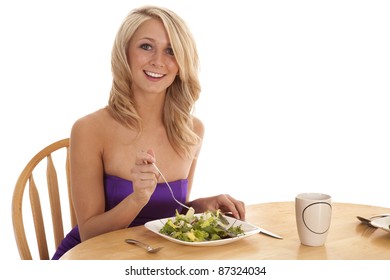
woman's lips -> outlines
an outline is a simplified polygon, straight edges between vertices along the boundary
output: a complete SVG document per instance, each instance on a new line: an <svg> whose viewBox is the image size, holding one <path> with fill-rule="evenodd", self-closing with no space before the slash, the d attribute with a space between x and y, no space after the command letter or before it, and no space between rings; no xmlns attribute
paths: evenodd
<svg viewBox="0 0 390 280"><path fill-rule="evenodd" d="M144 73L149 77L154 78L156 79L161 78L166 75L158 73L157 73L149 71L144 71Z"/></svg>

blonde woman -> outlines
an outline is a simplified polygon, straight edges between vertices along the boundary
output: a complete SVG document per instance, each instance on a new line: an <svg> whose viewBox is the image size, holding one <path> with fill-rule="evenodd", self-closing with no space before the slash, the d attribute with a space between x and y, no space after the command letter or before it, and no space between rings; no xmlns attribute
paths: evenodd
<svg viewBox="0 0 390 280"><path fill-rule="evenodd" d="M68 250L79 243L97 235L131 226L142 225L151 220L175 215L175 211L186 211L173 199L169 189L164 183L155 166L156 165L170 183L175 197L182 203L194 208L196 212L218 209L232 213L236 218L245 219L245 204L227 195L221 195L189 201L197 159L201 146L204 130L203 123L192 115L193 107L199 96L200 88L198 77L198 59L196 46L191 34L183 20L170 10L157 7L142 7L131 12L125 19L117 34L112 51L112 66L113 80L108 106L77 120L72 129L70 151L72 193L78 224L64 239L52 259L58 259Z"/></svg>

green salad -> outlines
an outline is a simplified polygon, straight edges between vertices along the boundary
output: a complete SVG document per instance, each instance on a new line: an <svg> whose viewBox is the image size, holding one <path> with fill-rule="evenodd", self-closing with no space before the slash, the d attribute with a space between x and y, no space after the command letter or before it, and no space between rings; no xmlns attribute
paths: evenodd
<svg viewBox="0 0 390 280"><path fill-rule="evenodd" d="M229 226L229 223L219 210L215 211L207 211L199 215L195 215L193 207L185 214L179 214L176 210L176 214L175 218L169 218L159 232L176 239L189 242L198 242L216 240L235 237L245 234L241 227L241 225L237 226L233 225Z"/></svg>

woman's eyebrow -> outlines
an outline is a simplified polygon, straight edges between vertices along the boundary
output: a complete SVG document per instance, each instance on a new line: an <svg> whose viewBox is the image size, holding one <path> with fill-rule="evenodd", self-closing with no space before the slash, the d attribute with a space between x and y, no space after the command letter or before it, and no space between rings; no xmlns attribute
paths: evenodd
<svg viewBox="0 0 390 280"><path fill-rule="evenodd" d="M138 40L139 41L146 40L150 41L154 43L156 43L156 40L150 37L143 37ZM167 47L172 47L171 43L169 42L167 42Z"/></svg>
<svg viewBox="0 0 390 280"><path fill-rule="evenodd" d="M148 40L154 42L155 42L155 39L148 37L143 37L141 38L137 41L144 40Z"/></svg>

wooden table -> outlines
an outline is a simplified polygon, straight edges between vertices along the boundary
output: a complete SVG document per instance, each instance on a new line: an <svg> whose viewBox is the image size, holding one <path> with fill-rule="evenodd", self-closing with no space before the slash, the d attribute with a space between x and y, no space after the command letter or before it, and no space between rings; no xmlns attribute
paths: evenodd
<svg viewBox="0 0 390 280"><path fill-rule="evenodd" d="M251 205L247 206L247 214L246 221L283 236L282 241L259 233L226 245L209 247L198 247L181 245L165 239L141 226L115 231L92 238L78 245L63 255L62 260L89 259L102 259L106 260L110 259L167 260L216 260L231 259L258 260L262 259L275 260L287 260L304 259L322 260L326 259L339 260L390 259L390 233L380 229L371 231L356 219L357 215L367 217L377 214L390 213L390 208L344 203L333 203L332 221L326 244L320 247L309 247L300 244L296 227L294 202L277 202ZM164 249L154 254L148 254L144 249L124 242L126 238L136 239L157 247L163 245Z"/></svg>

